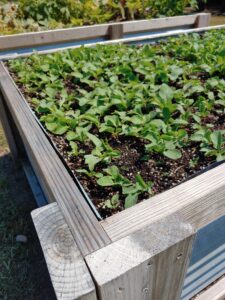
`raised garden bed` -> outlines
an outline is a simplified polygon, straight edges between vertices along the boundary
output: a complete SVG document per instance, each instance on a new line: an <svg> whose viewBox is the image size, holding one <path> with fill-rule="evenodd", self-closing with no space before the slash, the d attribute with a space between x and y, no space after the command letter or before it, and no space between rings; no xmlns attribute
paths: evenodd
<svg viewBox="0 0 225 300"><path fill-rule="evenodd" d="M97 284L98 293L102 299L131 299L143 299L143 293L149 294L150 288L153 299L177 299L180 295L195 231L224 215L224 163L184 183L176 185L200 170L223 158L224 144L223 112L224 92L224 46L221 42L225 34L224 28L202 34L186 35L160 42L150 46L110 45L76 49L44 56L34 56L7 63L19 90L3 65L1 65L1 89L3 97L22 139L25 149L48 200L57 202L73 235L76 244L86 261ZM123 209L127 201L132 204L173 186L177 186L110 217L99 223L85 200L82 191L74 182L23 98L23 94L41 119L49 134L70 167L74 171L104 217ZM131 278L138 278L142 274L146 275L132 288L130 284ZM88 133L80 128L89 126ZM87 169L78 173L77 168ZM58 108L63 108L63 115ZM162 290L165 296L160 296ZM163 274L163 270L170 272ZM145 128L148 123L150 128Z"/></svg>
<svg viewBox="0 0 225 300"><path fill-rule="evenodd" d="M86 26L81 26L74 28L58 29L45 31L16 34L12 35L0 36L0 57L1 59L12 56L14 57L18 55L32 53L33 51L44 52L52 49L70 47L78 45L103 41L110 39L134 37L171 31L209 26L210 14L204 13L191 15L171 17L167 17L155 19L134 21L118 22L105 24Z"/></svg>
<svg viewBox="0 0 225 300"><path fill-rule="evenodd" d="M225 159L224 119L225 93L224 45L220 42L225 38L225 30L208 31L202 35L192 35L177 37L151 45L138 46L122 45L111 45L77 49L42 56L34 55L28 58L8 61L8 67L14 80L47 131L49 136L73 174L76 176L103 218L134 205L142 200L171 188L187 179L216 161Z"/></svg>

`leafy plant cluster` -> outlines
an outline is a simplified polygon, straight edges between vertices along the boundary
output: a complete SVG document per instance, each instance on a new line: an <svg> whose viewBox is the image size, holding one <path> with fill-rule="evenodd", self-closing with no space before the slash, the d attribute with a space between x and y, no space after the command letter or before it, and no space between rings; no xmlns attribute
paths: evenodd
<svg viewBox="0 0 225 300"><path fill-rule="evenodd" d="M195 9L197 8L197 0L141 0L136 1L132 0L104 0L47 0L19 0L14 2L10 2L0 1L0 32L3 34L7 34L28 31L36 31L46 29L51 29L75 26L96 24L113 21L117 21L130 20L163 16L173 16L183 14L186 7L190 6Z"/></svg>
<svg viewBox="0 0 225 300"><path fill-rule="evenodd" d="M82 168L74 171L79 175L91 180L101 188L106 189L111 187L112 197L105 199L104 206L109 209L115 209L122 206L129 207L133 205L145 195L154 194L154 182L139 172L130 176L131 170L126 170L118 163L123 155L115 141L122 138L132 138L144 145L144 151L139 158L139 162L153 160L157 156L158 161L181 161L185 159L185 153L191 149L196 155L194 160L190 160L190 169L194 168L202 160L209 158L213 161L225 159L225 117L224 113L225 105L225 48L224 44L225 30L208 31L203 35L193 34L170 38L152 45L148 44L140 46L130 45L98 45L94 47L82 47L47 55L33 55L28 58L9 61L9 65L18 84L23 86L29 101L44 125L51 134L62 137L67 145L67 158L73 161L82 160Z"/></svg>

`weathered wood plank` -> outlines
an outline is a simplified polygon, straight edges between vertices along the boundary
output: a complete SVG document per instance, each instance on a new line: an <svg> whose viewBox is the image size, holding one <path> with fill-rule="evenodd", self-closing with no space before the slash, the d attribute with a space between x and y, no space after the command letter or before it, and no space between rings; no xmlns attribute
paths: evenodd
<svg viewBox="0 0 225 300"><path fill-rule="evenodd" d="M76 41L88 39L103 38L107 38L109 34L109 28L115 25L121 25L121 23L112 23L110 24L106 24L87 26L65 29L52 30L40 32L25 33L13 35L1 36L0 39L0 47L1 51L18 48L33 47L42 45L58 43L63 43L72 41ZM204 13L202 14L196 14L192 15L171 17L155 19L123 22L123 30L124 34L128 34L132 33L148 31L152 30L161 29L192 25L194 27L196 20L197 16L202 15L209 15Z"/></svg>
<svg viewBox="0 0 225 300"><path fill-rule="evenodd" d="M189 224L184 222L177 214L172 216L163 218L158 221L135 232L89 255L85 258L97 286L98 294L101 300L154 300L158 299L163 300L179 300L189 259L195 234L193 228Z"/></svg>
<svg viewBox="0 0 225 300"><path fill-rule="evenodd" d="M174 213L178 213L182 215L186 221L192 224L197 229L201 228L225 214L225 164L221 164L221 165L202 174L165 192L155 196L113 216L108 218L101 223L108 234L113 241L117 240L157 220Z"/></svg>
<svg viewBox="0 0 225 300"><path fill-rule="evenodd" d="M57 203L53 203L38 209L35 209L31 214L43 251L51 279L57 298L61 300L97 300L94 284L83 258L63 217Z"/></svg>
<svg viewBox="0 0 225 300"><path fill-rule="evenodd" d="M171 31L172 30L162 33L158 33L150 35L144 35L136 37L131 37L122 39L114 40L110 40L90 43L86 43L84 47L93 47L100 44L100 45L117 44L117 43L122 44L122 43L127 44L133 44L150 43L160 39L165 39L169 37L183 35L181 34L198 33L206 32L210 30L220 29L224 29L225 25L218 25L216 26L210 26L202 28L187 29L183 30L184 29L179 29ZM82 45L69 45L71 46L66 46L59 48L56 47L52 49L44 50L38 50L37 53L40 54L48 54L69 49L73 49L78 48ZM16 53L10 54L0 55L0 60L13 59L21 57L26 57L32 54L34 52L32 51L30 52L20 54Z"/></svg>
<svg viewBox="0 0 225 300"><path fill-rule="evenodd" d="M1 123L3 127L4 132L8 143L11 155L15 163L16 162L17 162L19 156L18 154L18 150L16 144L11 127L8 120L5 108L5 106L1 93L0 96L0 115Z"/></svg>
<svg viewBox="0 0 225 300"><path fill-rule="evenodd" d="M109 26L109 39L112 40L117 39L121 39L123 36L123 25L121 22L120 24L116 24L112 25Z"/></svg>
<svg viewBox="0 0 225 300"><path fill-rule="evenodd" d="M198 28L205 27L209 26L210 22L211 16L210 14L201 14L197 16L196 20L195 25L194 27Z"/></svg>
<svg viewBox="0 0 225 300"><path fill-rule="evenodd" d="M225 277L222 278L206 290L199 294L196 298L196 300L224 300L225 298Z"/></svg>
<svg viewBox="0 0 225 300"><path fill-rule="evenodd" d="M22 97L2 63L0 65L0 87L1 91L22 139L29 159L47 199L50 202L56 201L60 208L70 228L76 242L83 256L104 246L111 241L95 217L78 188L71 177L40 127L31 112L26 102Z"/></svg>
<svg viewBox="0 0 225 300"><path fill-rule="evenodd" d="M133 33L148 31L153 30L151 31L158 30L159 30L171 28L177 28L181 27L190 26L194 27L195 25L196 19L200 16L211 15L207 13L200 13L198 14L189 15L185 16L181 16L169 17L154 19L147 20L137 21L124 22L124 33L128 34Z"/></svg>

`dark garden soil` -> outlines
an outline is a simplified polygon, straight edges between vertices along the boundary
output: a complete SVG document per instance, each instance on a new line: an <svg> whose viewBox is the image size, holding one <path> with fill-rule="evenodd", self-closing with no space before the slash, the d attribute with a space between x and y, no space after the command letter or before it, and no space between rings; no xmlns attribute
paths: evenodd
<svg viewBox="0 0 225 300"><path fill-rule="evenodd" d="M149 198L149 196L156 195L177 185L183 182L192 176L203 170L215 161L212 157L205 158L194 143L187 149L182 149L182 158L176 160L172 160L161 155L157 154L145 156L144 146L146 142L140 139L132 137L127 138L118 136L110 139L108 136L108 139L112 147L121 151L121 157L113 161L110 165L115 165L119 167L122 174L132 181L134 181L135 174L140 173L145 182L150 181L154 182L152 189L152 195L145 193L139 195L139 202ZM76 170L84 168L84 160L81 158L75 158L68 155L69 145L64 138L50 134L52 140L75 176L77 176L80 182L97 208L101 216L105 218L124 209L124 203L121 201L121 205L114 209L105 207L104 204L105 200L110 198L115 194L119 192L117 187L102 187L97 184L95 177L88 177L76 172ZM90 152L92 145L87 141L86 145L80 144L79 146L86 151ZM95 171L100 171L106 166L99 164ZM221 127L220 124L215 122L215 127ZM124 200L125 197L121 194L119 199ZM217 116L211 116L216 121Z"/></svg>
<svg viewBox="0 0 225 300"><path fill-rule="evenodd" d="M175 159L171 159L164 155L154 152L146 153L146 146L150 141L138 137L126 136L113 133L100 132L96 126L92 126L90 133L98 138L102 140L107 140L109 145L114 149L120 151L121 155L112 159L110 163L106 164L100 162L96 164L94 171L99 174L106 168L112 166L116 166L122 175L134 183L136 174L140 174L145 182L152 182L152 188L150 193L146 192L139 194L137 203L171 188L181 183L202 171L216 161L214 156L206 156L200 148L200 143L188 140L183 143L187 145L180 148L181 154L181 158ZM71 171L76 176L103 218L105 218L124 209L124 204L126 196L122 192L122 186L118 185L104 186L100 186L97 182L97 177L84 174L76 171L86 167L83 155L74 156L69 154L71 150L71 146L67 140L65 134L57 135L49 132L49 136L60 153ZM210 125L210 129L213 131L225 129L225 118L223 105L218 103L214 105L214 109L210 110L209 114L201 118L199 125L203 126ZM71 94L75 89L82 88L89 92L92 88L84 83L76 85L68 75L64 83L68 93ZM187 74L186 79L197 80L204 86L210 77L209 73L203 71L192 74ZM94 143L87 139L85 142L76 141L79 150L86 154L90 154L94 148ZM27 91L24 85L19 84L15 73L11 73L28 102L33 97L40 97L37 93L32 94ZM188 121L188 125L181 125L190 137L194 132L193 128L194 120L191 116ZM119 195L120 203L115 207L107 207L106 200L110 199L115 195ZM178 89L183 89L183 81L170 81L169 86ZM202 93L196 92L190 97L197 102ZM180 110L176 110L171 117L174 119L179 119ZM217 70L213 75L222 80L224 78ZM34 105L30 101L30 105L35 111L38 117L42 116L36 112ZM108 114L113 114L115 109L112 105ZM217 98L218 91L212 87L212 91ZM77 103L74 102L71 107L75 112ZM190 109L194 116L196 107L192 106ZM135 74L138 78L142 82L142 74ZM170 49L168 55L172 60L173 53ZM147 115L151 111L142 111ZM157 52L158 56L164 53ZM187 60L191 59L187 55ZM161 82L156 82L156 84L161 84ZM175 59L179 60L179 56ZM104 121L100 119L100 123Z"/></svg>
<svg viewBox="0 0 225 300"><path fill-rule="evenodd" d="M117 149L121 152L121 156L113 160L110 165L116 165L120 170L121 174L133 182L137 173L140 173L145 182L151 181L154 183L152 187L152 195L146 192L139 195L138 203L152 196L168 190L198 174L215 162L214 157L205 157L199 148L198 143L193 142L188 148L181 149L182 153L182 157L176 160L172 160L162 155L156 153L146 155L145 146L148 142L139 138L99 133L97 129L91 131L99 138L106 138L113 149ZM102 187L98 185L95 177L89 177L75 171L84 168L84 158L80 156L75 157L67 154L70 152L70 147L68 142L64 136L58 136L48 132L49 135L54 145L62 156L66 164L75 176L77 177L102 217L106 218L120 211L124 210L124 204L125 196L121 194L121 189L116 186L110 187ZM202 125L211 123L216 131L225 129L225 114L216 112L213 115L212 111L208 116L202 119ZM116 194L120 194L120 205L115 208L106 208L105 201ZM88 140L84 143L77 142L79 149L85 150L85 153L90 153L94 148L92 143ZM19 86L26 99L30 99L31 95L26 92L24 86ZM100 172L108 166L100 163L96 167L96 171ZM200 73L198 75L203 84L208 78L206 74ZM191 123L184 129L190 133L192 132ZM68 87L72 90L73 82L67 82ZM34 111L34 107L31 102L30 105ZM177 84L171 82L171 86ZM38 117L42 116L35 112ZM14 74L11 75L15 78Z"/></svg>

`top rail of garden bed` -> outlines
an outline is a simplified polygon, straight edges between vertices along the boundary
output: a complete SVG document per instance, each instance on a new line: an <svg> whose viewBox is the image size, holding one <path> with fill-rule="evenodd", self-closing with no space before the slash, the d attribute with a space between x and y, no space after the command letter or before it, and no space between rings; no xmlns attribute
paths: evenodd
<svg viewBox="0 0 225 300"><path fill-rule="evenodd" d="M210 18L210 13L200 13L191 15L171 17L147 20L130 21L105 24L79 27L66 29L51 30L47 31L26 33L2 36L0 38L0 51L6 51L21 48L27 48L48 45L52 45L75 42L87 41L91 41L95 42L110 39L115 39L132 36L139 34L150 33L150 32L180 29L184 29L207 26Z"/></svg>

